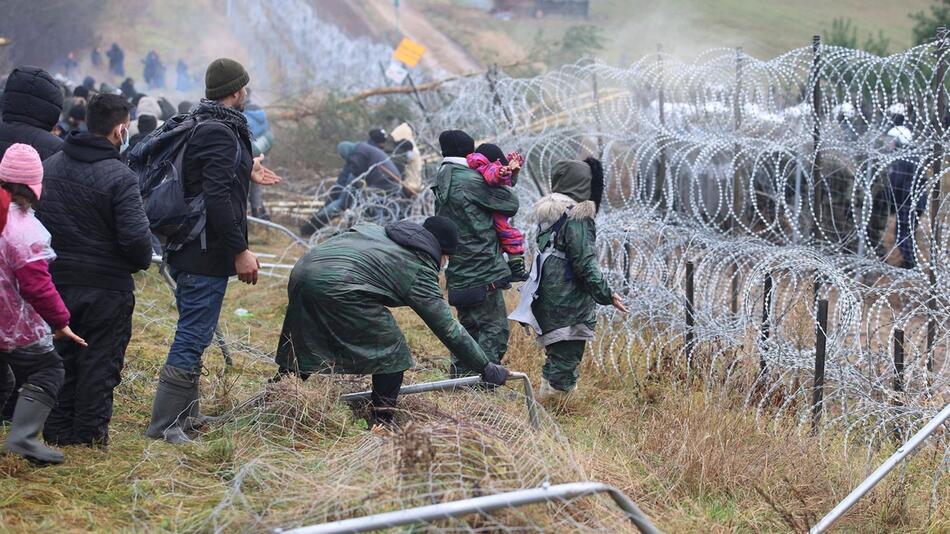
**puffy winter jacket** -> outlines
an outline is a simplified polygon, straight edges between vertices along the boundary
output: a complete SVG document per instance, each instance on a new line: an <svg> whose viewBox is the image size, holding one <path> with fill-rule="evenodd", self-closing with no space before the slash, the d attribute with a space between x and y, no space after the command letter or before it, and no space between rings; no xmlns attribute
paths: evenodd
<svg viewBox="0 0 950 534"><path fill-rule="evenodd" d="M118 150L105 138L94 134L73 132L67 138L62 151L44 162L44 190L37 216L52 235L52 246L58 258L51 263L50 270L56 285L77 285L131 292L134 288L132 273L149 268L152 252L148 222L142 203L137 176L119 160Z"/></svg>
<svg viewBox="0 0 950 534"><path fill-rule="evenodd" d="M2 114L3 121L0 125L0 156L4 153L9 146L15 143L25 143L35 148L43 161L61 149L63 141L50 132L58 121L62 112L64 99L60 88L47 72L37 67L23 66L13 70L7 81L4 92Z"/></svg>

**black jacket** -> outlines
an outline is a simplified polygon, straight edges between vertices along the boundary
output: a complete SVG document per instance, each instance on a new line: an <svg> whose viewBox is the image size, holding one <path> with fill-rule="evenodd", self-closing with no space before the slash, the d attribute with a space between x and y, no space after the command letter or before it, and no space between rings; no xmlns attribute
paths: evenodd
<svg viewBox="0 0 950 534"><path fill-rule="evenodd" d="M8 79L4 90L2 111L3 121L0 125L0 156L4 153L9 146L15 143L23 143L34 146L43 161L61 149L63 141L50 132L58 121L63 108L63 95L58 85L47 72L37 67L24 66L14 69Z"/></svg>
<svg viewBox="0 0 950 534"><path fill-rule="evenodd" d="M220 106L215 114L204 101L193 113L207 122L200 125L186 147L183 160L183 172L186 196L190 197L204 193L207 219L205 250L200 239L192 241L179 250L168 254L167 262L176 269L200 275L224 277L235 275L234 257L248 248L246 208L253 162L250 139L245 119L236 110L222 117Z"/></svg>
<svg viewBox="0 0 950 534"><path fill-rule="evenodd" d="M76 285L123 291L134 291L132 273L149 268L152 252L148 222L143 206L136 175L119 160L118 150L105 138L94 134L73 132L67 137L62 151L44 162L44 185L42 198L36 214L52 236L52 246L58 257L49 266L55 285Z"/></svg>

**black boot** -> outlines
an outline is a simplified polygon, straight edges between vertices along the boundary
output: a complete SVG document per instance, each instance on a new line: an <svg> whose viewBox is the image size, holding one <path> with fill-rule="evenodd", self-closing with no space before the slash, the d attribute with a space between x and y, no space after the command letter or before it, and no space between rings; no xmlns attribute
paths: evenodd
<svg viewBox="0 0 950 534"><path fill-rule="evenodd" d="M300 228L300 233L302 237L310 237L317 231L329 224L330 221L325 212L321 209L312 215Z"/></svg>
<svg viewBox="0 0 950 534"><path fill-rule="evenodd" d="M11 429L4 445L4 450L22 456L31 461L48 464L58 464L63 462L64 456L61 451L47 447L39 438L44 424L55 403L55 399L49 395L40 387L27 383L20 389L18 399L14 410Z"/></svg>
<svg viewBox="0 0 950 534"><path fill-rule="evenodd" d="M191 440L186 433L183 425L187 426L186 420L191 412L196 401L198 374L189 372L165 364L160 373L159 382L153 403L151 419L145 435L154 439L162 439L171 443L184 443Z"/></svg>

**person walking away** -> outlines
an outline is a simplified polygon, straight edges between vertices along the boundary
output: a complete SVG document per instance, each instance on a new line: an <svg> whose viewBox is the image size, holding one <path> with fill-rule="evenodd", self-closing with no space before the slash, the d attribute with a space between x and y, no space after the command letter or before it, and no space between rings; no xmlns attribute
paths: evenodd
<svg viewBox="0 0 950 534"><path fill-rule="evenodd" d="M600 207L604 184L601 163L592 157L584 161L561 161L555 165L551 181L552 193L539 200L533 207L532 216L539 224L537 241L539 254L529 280L522 286L520 303L509 318L531 327L538 336L538 343L545 348L546 358L543 368L542 394L549 395L555 392L567 393L575 388L578 376L577 371L588 341L593 340L596 323L595 304L612 305L623 314L627 312L620 295L611 291L599 265L595 246L596 234L595 216Z"/></svg>
<svg viewBox="0 0 950 534"><path fill-rule="evenodd" d="M264 109L253 103L249 89L247 103L245 107L244 114L247 120L252 142L252 152L254 157L266 156L274 146L274 138ZM250 186L250 204L252 216L261 219L270 220L263 202L261 186L252 182Z"/></svg>
<svg viewBox="0 0 950 534"><path fill-rule="evenodd" d="M328 202L302 225L300 231L303 236L308 237L353 206L355 202L352 191L365 186L383 191L388 195L400 195L402 190L402 178L396 166L385 152L372 144L367 142L354 143L345 141L338 144L337 151L345 163L338 176L336 183L330 192Z"/></svg>
<svg viewBox="0 0 950 534"><path fill-rule="evenodd" d="M90 92L84 85L79 85L74 88L71 96L64 100L63 114L62 116L64 119L69 117L70 111L77 106L85 106L88 102L90 96Z"/></svg>
<svg viewBox="0 0 950 534"><path fill-rule="evenodd" d="M128 148L123 153L126 157L137 144L148 135L157 129L158 125L158 121L157 118L151 115L140 115L136 121L138 132L130 138Z"/></svg>
<svg viewBox="0 0 950 534"><path fill-rule="evenodd" d="M503 385L509 373L504 367L491 363L481 348L452 316L450 308L443 299L439 281L439 269L456 250L458 237L456 224L443 217L430 217L421 225L407 221L391 223L384 227L368 223L360 224L317 246L299 260L292 271L288 285L288 306L277 351L278 377L293 373L305 379L312 373L371 374L373 387L372 401L375 423L391 424L404 372L413 365L409 347L389 308L407 306L417 313L436 336L470 368L478 369L485 381L497 385Z"/></svg>
<svg viewBox="0 0 950 534"><path fill-rule="evenodd" d="M494 187L506 186L513 187L517 182L517 178L524 161L522 156L516 152L510 154L506 157L498 146L493 144L482 144L476 150L466 158L469 167L479 172L489 186ZM524 258L524 239L523 234L509 223L509 217L499 213L493 213L492 217L495 231L503 251L508 257L508 264L511 274L511 281L525 281L527 277Z"/></svg>
<svg viewBox="0 0 950 534"><path fill-rule="evenodd" d="M511 273L502 255L497 235L494 230L493 213L511 217L519 210L518 196L508 186L490 187L479 173L469 167L466 157L474 152L474 140L466 133L459 130L441 132L439 139L443 159L434 186L436 214L453 220L459 227L459 243L456 254L449 263L446 273L449 304L456 307L460 323L483 349L490 361L500 364L506 352L510 333L508 323L503 290L510 287ZM451 373L454 377L478 373L453 353Z"/></svg>
<svg viewBox="0 0 950 534"><path fill-rule="evenodd" d="M230 276L236 275L242 283L257 284L259 261L248 247L246 214L249 184L252 180L263 185L278 183L280 178L252 157L250 133L243 112L250 77L242 65L233 59L221 58L213 61L205 73L205 98L192 113L200 122L184 149L182 169L186 198L203 195L207 225L203 237L183 244L179 249L167 253L167 263L176 282L176 304L179 315L175 336L159 378L146 436L179 444L190 439L185 432L202 424L198 403L202 354L212 341Z"/></svg>
<svg viewBox="0 0 950 534"><path fill-rule="evenodd" d="M50 245L50 235L34 215L33 209L42 194L43 168L38 151L24 144L14 144L7 149L0 163L0 186L12 200L0 238L0 375L7 375L9 368L24 380L15 402L10 431L3 446L4 451L14 453L36 462L58 464L64 460L62 452L48 447L40 441L39 436L63 382L63 363L53 344L54 335L82 345L86 343L69 329L70 315L54 286L48 270L48 262L56 257ZM0 376L0 388L9 384L5 376ZM8 396L5 391L0 391L0 398Z"/></svg>
<svg viewBox="0 0 950 534"><path fill-rule="evenodd" d="M64 141L50 132L59 120L63 110L64 96L54 79L45 71L37 67L22 66L14 69L8 77L4 92L2 112L3 120L0 124L0 155L10 146L15 143L23 143L34 147L43 161L60 150Z"/></svg>
<svg viewBox="0 0 950 534"><path fill-rule="evenodd" d="M118 44L114 42L106 54L109 60L109 69L112 74L120 77L125 76L124 63L124 52Z"/></svg>
<svg viewBox="0 0 950 534"><path fill-rule="evenodd" d="M46 196L38 211L38 218L51 230L53 247L59 256L51 265L52 276L73 318L73 328L89 342L86 348L59 342L56 349L63 357L66 375L64 385L44 431L46 441L61 445L107 446L109 424L113 414L113 392L120 382L126 350L131 338L133 313L135 304L133 273L149 268L152 253L148 221L142 204L137 176L120 159L120 149L129 142L130 106L122 95L98 94L87 105L88 132L70 132L62 152L44 162Z"/></svg>
<svg viewBox="0 0 950 534"><path fill-rule="evenodd" d="M165 122L161 120L162 114L162 108L157 98L143 95L138 101L135 107L135 116L140 117L148 115L156 118L156 128L160 128ZM139 133L137 122L133 123L130 130L131 135L134 136Z"/></svg>
<svg viewBox="0 0 950 534"><path fill-rule="evenodd" d="M127 77L120 85L120 90L125 98L131 101L139 94L135 87L135 82L131 77Z"/></svg>

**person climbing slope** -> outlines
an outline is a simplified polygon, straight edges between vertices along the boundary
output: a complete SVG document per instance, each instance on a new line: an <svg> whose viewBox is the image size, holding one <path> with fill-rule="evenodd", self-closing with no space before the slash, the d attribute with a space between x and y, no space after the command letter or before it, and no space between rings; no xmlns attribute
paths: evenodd
<svg viewBox="0 0 950 534"><path fill-rule="evenodd" d="M485 143L481 145L471 154L466 157L469 167L479 172L490 187L512 186L516 185L519 173L524 161L522 156L516 152L511 153L506 157L497 145ZM508 255L508 265L512 275L512 281L523 281L527 280L524 257L524 238L522 233L510 224L508 215L498 212L493 212L492 217L494 228L503 252Z"/></svg>

